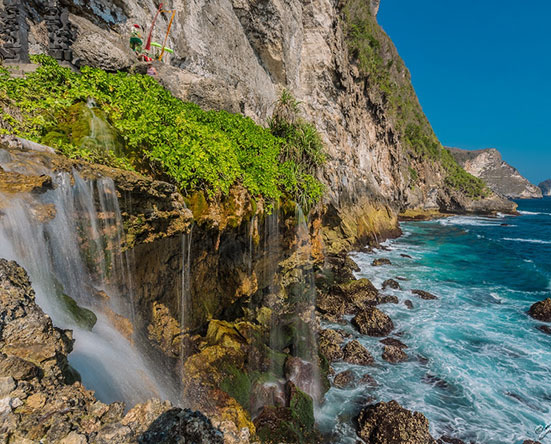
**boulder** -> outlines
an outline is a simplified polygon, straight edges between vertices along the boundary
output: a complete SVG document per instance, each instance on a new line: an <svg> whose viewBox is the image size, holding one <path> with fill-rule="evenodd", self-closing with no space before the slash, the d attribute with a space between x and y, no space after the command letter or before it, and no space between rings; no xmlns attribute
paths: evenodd
<svg viewBox="0 0 551 444"><path fill-rule="evenodd" d="M386 258L380 258L373 260L373 261L371 265L373 266L377 266L390 265L392 264L390 260Z"/></svg>
<svg viewBox="0 0 551 444"><path fill-rule="evenodd" d="M344 338L342 334L335 330L330 329L320 330L319 337L319 350L326 358L329 362L333 362L338 361L343 359L344 354L341 348Z"/></svg>
<svg viewBox="0 0 551 444"><path fill-rule="evenodd" d="M380 310L374 307L370 307L357 314L352 320L353 325L357 328L360 333L371 336L386 336L394 329L394 325L390 317Z"/></svg>
<svg viewBox="0 0 551 444"><path fill-rule="evenodd" d="M369 366L374 364L374 359L367 349L356 340L354 340L347 343L343 350L344 354L344 360L349 363L359 365Z"/></svg>
<svg viewBox="0 0 551 444"><path fill-rule="evenodd" d="M408 309L414 309L413 304L411 300L406 300L405 299L404 304Z"/></svg>
<svg viewBox="0 0 551 444"><path fill-rule="evenodd" d="M388 279L384 281L382 285L382 289L385 290L388 286L388 288L395 289L397 290L401 288L399 283L396 280L392 279Z"/></svg>
<svg viewBox="0 0 551 444"><path fill-rule="evenodd" d="M544 300L537 302L530 307L529 311L529 315L533 318L540 321L547 322L551 322L551 297Z"/></svg>
<svg viewBox="0 0 551 444"><path fill-rule="evenodd" d="M358 380L359 384L364 385L368 385L374 387L378 385L376 381L371 375L366 373Z"/></svg>
<svg viewBox="0 0 551 444"><path fill-rule="evenodd" d="M354 314L361 310L379 303L379 293L375 286L366 278L355 280L353 280L338 286L335 290L338 294L342 295L342 298L345 302L345 310L346 314Z"/></svg>
<svg viewBox="0 0 551 444"><path fill-rule="evenodd" d="M402 362L407 361L408 357L406 353L402 349L402 348L397 346L391 345L385 345L382 355L383 360L388 362L394 364Z"/></svg>
<svg viewBox="0 0 551 444"><path fill-rule="evenodd" d="M438 297L426 291L422 290L415 289L411 291L413 292L412 293L416 295L420 298L426 300L436 300L439 298Z"/></svg>
<svg viewBox="0 0 551 444"><path fill-rule="evenodd" d="M382 344L390 346L394 346L403 349L408 348L408 346L401 341L395 338L390 337L384 339L380 341Z"/></svg>
<svg viewBox="0 0 551 444"><path fill-rule="evenodd" d="M344 388L349 387L353 383L355 378L353 372L350 370L346 370L336 375L333 382L334 386L340 388Z"/></svg>
<svg viewBox="0 0 551 444"><path fill-rule="evenodd" d="M391 295L381 295L379 299L379 304L388 304L386 303L398 304L399 302L399 300L397 296Z"/></svg>
<svg viewBox="0 0 551 444"><path fill-rule="evenodd" d="M540 325L539 327L538 325L538 330L542 331L543 333L550 334L551 336L551 327L546 325Z"/></svg>
<svg viewBox="0 0 551 444"><path fill-rule="evenodd" d="M429 422L425 416L418 412L412 412L402 407L395 401L391 401L387 403L383 402L373 405L368 406L362 410L357 420L358 427L357 435L367 443L372 444L435 444L436 442L429 432Z"/></svg>

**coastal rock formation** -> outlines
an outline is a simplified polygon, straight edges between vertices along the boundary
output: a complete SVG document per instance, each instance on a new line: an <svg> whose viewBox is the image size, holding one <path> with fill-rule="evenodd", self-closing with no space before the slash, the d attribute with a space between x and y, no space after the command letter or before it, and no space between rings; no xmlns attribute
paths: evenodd
<svg viewBox="0 0 551 444"><path fill-rule="evenodd" d="M358 436L368 443L373 444L436 444L436 442L429 432L429 423L425 416L418 412L412 412L402 407L395 401L391 401L387 403L383 402L366 407L360 414L358 418Z"/></svg>
<svg viewBox="0 0 551 444"><path fill-rule="evenodd" d="M537 302L530 307L529 312L530 316L540 321L547 322L551 322L551 297L544 300Z"/></svg>
<svg viewBox="0 0 551 444"><path fill-rule="evenodd" d="M469 173L485 181L494 192L512 199L542 198L542 190L532 184L518 172L518 170L503 160L501 155L498 150L493 148L471 151L454 148L448 148L460 165Z"/></svg>
<svg viewBox="0 0 551 444"><path fill-rule="evenodd" d="M426 300L436 300L439 298L429 292L423 290L415 289L411 291L411 292L416 295L420 298Z"/></svg>
<svg viewBox="0 0 551 444"><path fill-rule="evenodd" d="M551 196L551 178L540 183L538 186L541 189L543 196L547 197Z"/></svg>
<svg viewBox="0 0 551 444"><path fill-rule="evenodd" d="M36 442L44 440L51 442L70 443L125 444L131 442L153 443L185 441L189 440L200 443L223 443L223 436L203 415L172 407L170 403L153 400L135 406L125 415L122 403L105 404L97 400L78 380L78 375L68 364L67 356L71 351L73 343L71 331L55 328L51 320L36 304L35 295L25 271L14 262L0 259L0 333L0 385L2 392L0 423L0 437L8 442Z"/></svg>

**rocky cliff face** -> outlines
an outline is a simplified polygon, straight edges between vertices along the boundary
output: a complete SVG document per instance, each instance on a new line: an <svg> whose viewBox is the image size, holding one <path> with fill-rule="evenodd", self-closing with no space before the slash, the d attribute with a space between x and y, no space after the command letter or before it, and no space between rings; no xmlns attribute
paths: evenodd
<svg viewBox="0 0 551 444"><path fill-rule="evenodd" d="M494 196L489 199L490 204L476 202L449 186L444 169L438 163L411 153L389 110L388 100L375 80L360 72L354 57L349 51L341 10L348 3L329 0L301 2L225 0L186 2L175 0L165 6L178 12L167 44L176 51L169 63L158 66L161 82L178 97L195 102L203 107L243 113L263 124L269 118L281 89L286 87L301 101L304 115L316 124L326 144L329 161L322 175L328 190L325 202L329 205L332 215L344 221L361 216L369 217L372 206L389 207L392 213L405 208L436 208L448 211L513 211L512 205ZM151 0L106 2L101 0L90 3L63 1L72 13L71 20L76 30L73 48L78 63L102 67L109 70L130 69L135 61L127 45L131 23L138 23L147 28L158 5ZM367 4L379 40L378 47L387 65L397 67L393 76L409 87L409 74L392 43L375 22L379 1L372 1ZM34 20L31 46L34 51L45 51L44 26L39 23L45 2L35 0L28 3L29 14ZM159 18L154 38L160 41L167 26L168 15ZM356 224L354 236L364 242L369 239L370 232L361 232L365 224ZM413 101L419 106L413 92Z"/></svg>
<svg viewBox="0 0 551 444"><path fill-rule="evenodd" d="M541 198L542 194L541 190L530 182L518 172L518 170L503 160L501 155L498 150L494 148L471 151L454 148L449 148L451 152L459 163L471 174L484 180L494 192L512 199Z"/></svg>
<svg viewBox="0 0 551 444"><path fill-rule="evenodd" d="M551 196L551 179L549 179L547 180L542 182L537 186L541 189L543 196Z"/></svg>

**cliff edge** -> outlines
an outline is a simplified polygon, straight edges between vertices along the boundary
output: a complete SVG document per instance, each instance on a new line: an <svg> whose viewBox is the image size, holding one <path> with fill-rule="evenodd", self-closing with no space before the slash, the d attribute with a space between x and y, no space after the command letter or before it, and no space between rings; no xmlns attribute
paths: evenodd
<svg viewBox="0 0 551 444"><path fill-rule="evenodd" d="M541 189L543 196L547 197L551 196L551 178L540 183L538 186Z"/></svg>

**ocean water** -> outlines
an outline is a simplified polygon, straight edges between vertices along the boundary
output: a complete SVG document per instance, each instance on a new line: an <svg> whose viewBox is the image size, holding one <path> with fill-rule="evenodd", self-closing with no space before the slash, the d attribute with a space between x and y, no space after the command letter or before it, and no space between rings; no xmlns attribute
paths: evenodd
<svg viewBox="0 0 551 444"><path fill-rule="evenodd" d="M384 279L400 277L401 290L385 290L385 294L395 294L400 300L400 304L386 304L378 307L391 316L395 324L394 335L408 345L408 362L392 365L381 360L383 346L378 339L360 335L350 326L324 325L349 331L372 352L377 362L374 367L362 367L341 363L334 364L336 372L351 369L359 376L368 373L378 381L378 387L361 386L346 390L331 388L318 414L323 428L334 433L333 442L355 443L353 430L344 423L365 402L398 400L404 407L424 413L430 421L432 434L437 438L444 434L465 440L483 444L514 443L539 437L536 427L551 423L551 336L538 330L540 323L526 315L530 305L551 295L551 198L518 202L521 216L492 218L458 216L431 222L403 223L403 237L387 242L373 254L355 254L354 258L361 267L358 277L368 277L379 289ZM423 301L410 293L411 288L427 290L438 296L438 300ZM390 266L373 267L369 264L377 257L385 257L393 261ZM408 310L403 303L407 298L413 302L414 309ZM544 443L551 443L551 434L540 439Z"/></svg>

